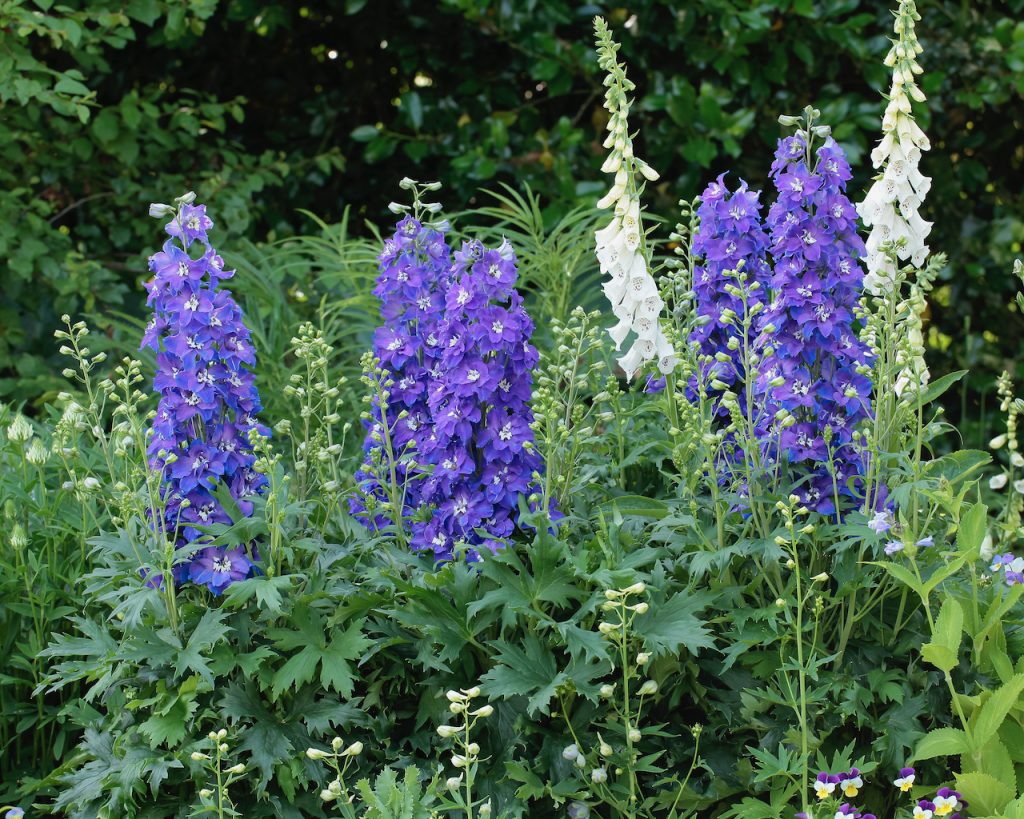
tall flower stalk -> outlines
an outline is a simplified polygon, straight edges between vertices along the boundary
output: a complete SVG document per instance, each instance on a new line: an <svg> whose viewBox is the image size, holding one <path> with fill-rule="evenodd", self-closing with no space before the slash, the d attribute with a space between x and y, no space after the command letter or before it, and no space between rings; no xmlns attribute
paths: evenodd
<svg viewBox="0 0 1024 819"><path fill-rule="evenodd" d="M495 551L518 525L518 496L540 489L534 478L543 465L533 446L532 381L532 373L540 357L530 341L534 326L514 285L518 274L514 250L506 241L493 250L472 239L455 254L438 343L443 352L430 383L428 400L433 433L424 450L433 472L423 482L422 502L432 504L437 511L428 520L414 524L413 547L433 551L437 559L448 560L457 552L484 546Z"/></svg>
<svg viewBox="0 0 1024 819"><path fill-rule="evenodd" d="M779 431L781 453L802 478L798 493L806 506L825 514L840 514L842 497L856 494L863 465L859 428L868 417L871 386L866 347L857 336L855 316L864 277L859 262L865 247L856 232L856 212L844 192L851 171L841 148L830 138L827 126L815 125L819 112L808 107L802 118L782 117L783 124L799 125L796 135L780 140L771 174L779 194L768 215L774 265L771 301L760 325L770 337L772 355L766 357L761 375L771 403L794 417L796 422ZM815 139L824 139L815 150Z"/></svg>
<svg viewBox="0 0 1024 819"><path fill-rule="evenodd" d="M927 295L946 258L940 253L929 260L929 247L924 243L932 224L923 220L919 212L932 181L918 170L922 154L931 147L928 139L913 117L913 103L926 99L915 78L923 71L916 58L923 50L916 37L915 23L921 19L913 0L901 0L894 14L894 39L884 62L892 71L892 81L882 122L882 138L871 154L874 167L880 170L864 200L856 207L862 220L870 230L866 244L866 265L863 339L871 349L875 385L874 418L869 435L872 462L866 488L866 510L885 489L876 473L887 454L911 444L915 452L915 470L920 468L922 412L915 399L931 379L925 358L922 317L927 307Z"/></svg>
<svg viewBox="0 0 1024 819"><path fill-rule="evenodd" d="M597 256L602 274L610 278L602 284L618 323L609 331L618 351L632 333L634 340L626 353L617 360L629 380L650 361L656 361L661 374L672 374L676 364L675 352L660 323L663 302L656 283L650 272L651 252L647 245L640 204L644 183L638 181L638 177L651 182L658 179L658 173L634 154L628 119L631 103L628 95L636 88L626 75L625 67L617 58L619 46L613 39L605 21L598 16L594 21L599 65L606 73L605 107L609 114L608 135L603 144L610 152L601 170L615 176L612 188L597 204L600 209L613 208L613 217L610 223L596 233Z"/></svg>
<svg viewBox="0 0 1024 819"><path fill-rule="evenodd" d="M914 0L902 0L895 12L894 29L896 36L884 64L892 69L892 83L882 123L883 138L871 153L873 166L881 171L864 200L858 205L857 210L865 225L871 228L866 244L866 263L868 271L864 281L865 289L876 296L886 287L893 287L898 260L910 260L914 267L922 268L929 251L925 241L932 224L924 221L918 212L932 181L918 170L922 152L931 149L928 138L917 124L912 113L912 101L924 101L925 97L914 77L923 71L916 58L922 51L915 32L915 22L921 19Z"/></svg>
<svg viewBox="0 0 1024 819"><path fill-rule="evenodd" d="M413 192L413 206L393 205L391 210L405 214L381 255L377 289L384 324L375 332L374 349L365 380L371 391L364 467L357 475L362 495L353 502L353 511L366 523L377 528L391 527L401 541L418 550L432 552L437 560L451 560L458 552L474 557L479 546L497 550L518 526L519 496L537 491L542 462L533 447L532 373L539 356L530 341L534 326L515 287L518 273L514 250L506 240L493 250L472 239L453 255L446 240L447 222L427 221L441 206L422 202L421 197L440 186L406 179L401 186Z"/></svg>
<svg viewBox="0 0 1024 819"><path fill-rule="evenodd" d="M450 280L450 249L446 239L447 223L429 220L441 207L421 200L424 195L440 188L438 183L421 184L405 178L400 186L414 194L412 207L393 203L392 210L402 215L393 236L386 240L379 258L379 273L374 293L380 299L382 324L374 334L374 360L366 365L366 381L372 394L371 405L363 422L368 426L364 446L366 460L356 476L361 493L351 502L352 511L365 523L375 528L394 527L401 541L408 539L404 521L420 504L421 481L417 465L434 432L428 399L432 380L440 375L440 359L444 352L440 344L440 328L444 312L444 301Z"/></svg>
<svg viewBox="0 0 1024 819"><path fill-rule="evenodd" d="M699 225L692 242L692 254L699 259L693 274L694 307L700 320L691 332L690 340L697 343L700 354L710 359L708 375L721 384L729 386L744 382L748 376L741 348L753 338L737 339L737 325L746 312L759 313L764 297L763 287L769 280L771 271L767 261L768 237L763 228L758 191L749 191L744 181L734 192L728 191L723 174L705 188L697 214ZM745 280L759 285L745 298L737 284L741 272Z"/></svg>
<svg viewBox="0 0 1024 819"><path fill-rule="evenodd" d="M145 285L153 315L141 342L156 352L157 369L153 384L159 399L148 447L150 469L163 475L165 507L161 524L177 547L194 551L188 559L175 565L172 572L177 582L194 581L219 594L231 583L251 575L255 555L243 548L203 545L208 539L201 526L232 521L215 492L224 485L242 514L251 514L251 504L244 499L262 489L266 478L253 469L255 460L249 438L251 431L270 434L256 419L261 406L252 371L257 358L239 306L221 283L233 275L207 237L214 224L201 205L194 205L195 193L175 199L175 206L152 204L150 214L158 218L171 217L165 228L170 237L148 263L154 277Z"/></svg>

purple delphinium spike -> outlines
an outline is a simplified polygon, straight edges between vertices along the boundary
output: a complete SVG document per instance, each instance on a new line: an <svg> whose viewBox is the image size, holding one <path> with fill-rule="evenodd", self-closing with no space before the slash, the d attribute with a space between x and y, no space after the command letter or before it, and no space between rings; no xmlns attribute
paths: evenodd
<svg viewBox="0 0 1024 819"><path fill-rule="evenodd" d="M496 249L486 249L480 242L470 241L454 254L451 282L445 297L445 315L439 338L443 353L431 380L429 402L434 431L426 450L434 471L422 484L422 500L437 507L430 520L413 524L413 547L433 551L438 560L450 559L459 548L468 548L470 557L481 546L496 550L518 525L518 495L527 494L542 463L532 446L532 371L539 359L531 340L533 325L514 286L518 275L514 249L505 241Z"/></svg>
<svg viewBox="0 0 1024 819"><path fill-rule="evenodd" d="M161 250L148 259L154 276L146 285L153 316L141 343L156 352L157 369L153 386L160 397L148 447L149 468L162 473L165 510L163 525L179 547L202 543L205 536L197 526L232 522L213 493L219 484L226 485L243 513L251 513L251 504L243 499L261 490L266 478L253 470L255 458L247 435L252 428L270 434L256 419L261 406L252 371L257 358L241 310L229 291L220 288L220 282L233 276L209 241L207 233L214 225L202 206L183 205L165 229L181 243L168 239ZM209 546L175 570L176 582L194 581L218 594L231 582L249 576L254 566L243 550ZM197 241L203 247L200 254L191 249Z"/></svg>
<svg viewBox="0 0 1024 819"><path fill-rule="evenodd" d="M440 375L439 363L443 350L440 345L439 334L450 277L450 249L443 231L426 225L412 216L405 216L397 225L394 235L385 241L382 253L378 256L379 272L374 293L380 299L383 324L375 332L373 345L375 356L394 382L390 391L387 421L397 482L404 488L405 512L411 513L420 504L422 483L409 474L408 463L410 459L426 465L426 453L433 435L433 424L427 398L432 380ZM355 497L350 503L353 513L366 524L378 528L395 523L377 511L371 520L365 504L365 496L373 496L383 504L388 496L373 471L374 449L380 447L381 409L375 405L364 446L368 458L363 469L355 474L364 497Z"/></svg>
<svg viewBox="0 0 1024 819"><path fill-rule="evenodd" d="M760 192L749 190L742 180L735 193L729 191L722 174L704 190L698 210L699 228L694 236L692 252L701 262L694 268L693 285L696 313L705 320L692 331L690 340L697 343L700 354L713 357L722 352L730 357L730 363L715 360L705 378L714 378L730 386L747 378L740 351L730 351L728 344L730 337L741 336L742 328L730 315L742 322L744 313L743 300L726 288L740 285L735 276L725 274L742 268L749 282L758 282L763 288L751 293L747 301L747 310L762 302L770 271L767 261L768 238L762 225Z"/></svg>
<svg viewBox="0 0 1024 819"><path fill-rule="evenodd" d="M843 191L850 176L849 165L841 149L830 137L819 147L809 168L805 138L801 135L780 140L771 172L779 195L768 214L774 270L772 281L773 298L764 314L761 326L775 328L767 341L775 351L763 361L762 378L771 405L789 411L796 423L781 430L765 430L770 439L777 435L787 460L807 478L797 491L806 506L827 514L835 513L835 498L852 494L847 482L863 471L862 456L852 437L856 427L868 417L871 386L868 377L857 370L865 364L868 350L856 333L854 312L862 290L863 273L859 261L865 249L855 229L855 210ZM781 386L769 386L769 382L781 378ZM831 440L826 442L826 428L830 428Z"/></svg>

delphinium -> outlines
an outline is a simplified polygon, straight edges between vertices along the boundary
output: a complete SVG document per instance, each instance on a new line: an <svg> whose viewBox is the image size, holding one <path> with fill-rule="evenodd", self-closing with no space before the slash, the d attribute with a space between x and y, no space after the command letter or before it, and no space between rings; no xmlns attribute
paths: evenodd
<svg viewBox="0 0 1024 819"><path fill-rule="evenodd" d="M760 211L759 192L750 191L744 181L731 193L722 174L705 188L697 214L699 226L693 237L691 252L697 259L693 276L694 306L698 319L690 337L707 363L709 378L730 387L747 379L746 364L743 353L753 342L752 319L761 311L764 298L764 285L772 274L766 258L769 241L763 227Z"/></svg>
<svg viewBox="0 0 1024 819"><path fill-rule="evenodd" d="M597 256L602 274L611 277L602 285L618 323L609 331L618 350L631 333L636 335L628 351L617 360L629 380L652 359L662 374L672 373L676 364L675 350L659 322L663 304L656 282L650 272L651 255L647 244L640 203L644 183L638 183L638 176L651 182L659 176L646 162L635 156L628 121L631 102L628 95L636 86L626 77L625 66L617 60L619 45L614 42L604 20L597 16L595 24L599 65L606 73L605 107L609 114L608 135L603 144L610 152L602 167L603 172L615 175L612 188L598 203L599 208L613 208L613 218L607 226L596 232Z"/></svg>
<svg viewBox="0 0 1024 819"><path fill-rule="evenodd" d="M696 215L699 221L689 251L694 260L693 275L694 320L689 335L691 350L697 357L696 371L688 387L697 402L711 402L710 412L722 419L712 426L718 447L717 462L707 466L715 483L731 477L738 491L749 496L753 484L762 477L765 447L759 439L765 427L784 418L769 419L763 415L777 409L760 399L758 381L760 363L767 349L759 343L757 328L766 306L766 286L772 275L767 259L769 239L763 228L758 192L749 191L744 181L731 193L725 185L724 174L705 188ZM717 500L718 488L713 486L712 491Z"/></svg>
<svg viewBox="0 0 1024 819"><path fill-rule="evenodd" d="M252 370L257 358L239 306L220 282L233 276L207 238L213 224L202 205L194 205L195 195L190 193L175 200L175 205L152 205L149 213L158 218L171 217L165 228L171 237L148 262L154 276L146 285L153 314L141 344L156 351L157 368L154 383L159 399L148 447L150 469L163 475L164 508L162 524L176 546L197 552L186 561L174 565L174 580L197 582L219 595L229 583L250 576L255 556L242 547L203 546L207 538L200 526L231 521L215 494L219 486L227 487L242 513L251 514L251 504L244 499L260 491L265 479L253 469L254 458L249 440L250 431L269 434L256 420L261 405Z"/></svg>
<svg viewBox="0 0 1024 819"><path fill-rule="evenodd" d="M507 242L492 250L471 239L455 255L444 306L444 319L436 335L442 353L429 379L429 416L433 432L422 448L433 470L421 483L420 501L435 507L428 519L413 523L413 548L432 551L438 560L450 559L457 551L469 550L469 557L480 545L496 550L518 525L518 497L537 488L534 479L542 464L533 446L531 401L532 372L540 357L530 341L534 326L515 287L517 269L514 251Z"/></svg>
<svg viewBox="0 0 1024 819"><path fill-rule="evenodd" d="M840 147L830 138L827 126L815 125L819 112L808 107L802 118L780 117L783 124L800 125L796 135L780 140L771 174L779 194L768 215L773 263L772 299L760 322L773 355L765 357L761 378L770 406L786 410L797 422L778 431L781 450L789 464L797 469L801 481L797 490L806 506L826 514L840 514L844 496L857 493L856 479L863 467L858 428L869 416L870 384L866 345L858 338L854 312L860 297L863 275L859 262L865 247L856 232L855 212L844 191L850 176L850 167ZM769 426L766 438L777 433ZM823 140L815 150L815 139Z"/></svg>
<svg viewBox="0 0 1024 819"><path fill-rule="evenodd" d="M443 353L439 334L451 272L450 248L446 240L447 222L430 222L427 218L440 210L439 204L422 202L423 194L439 189L439 183L422 184L407 178L399 185L413 194L413 206L393 204L391 210L403 215L392 237L385 241L379 260L379 274L374 292L380 300L383 323L374 334L374 361L364 362L364 379L372 394L371 405L363 421L369 427L364 443L365 463L356 476L360 492L351 502L352 511L365 523L378 529L395 525L402 540L406 538L404 519L421 504L422 474L416 464L434 434L428 398L431 381L441 375L440 360Z"/></svg>

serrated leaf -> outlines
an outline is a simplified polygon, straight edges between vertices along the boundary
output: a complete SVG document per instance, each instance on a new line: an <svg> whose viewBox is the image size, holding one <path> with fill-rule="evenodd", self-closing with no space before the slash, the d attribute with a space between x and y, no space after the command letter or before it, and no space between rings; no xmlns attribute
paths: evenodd
<svg viewBox="0 0 1024 819"><path fill-rule="evenodd" d="M957 790L969 804L972 815L988 816L999 813L1016 795L1015 789L1009 785L984 772L973 772L964 774L957 774L955 778Z"/></svg>
<svg viewBox="0 0 1024 819"><path fill-rule="evenodd" d="M962 640L964 616L963 611L958 601L951 597L945 597L938 616L935 622L935 629L933 635L933 640L949 650L954 657L958 657Z"/></svg>
<svg viewBox="0 0 1024 819"><path fill-rule="evenodd" d="M354 680L351 661L357 659L371 645L371 641L362 633L363 620L353 623L343 632L333 638L321 654L321 668L320 679L323 684L337 691L346 699L351 698Z"/></svg>
<svg viewBox="0 0 1024 819"><path fill-rule="evenodd" d="M633 623L636 634L642 638L648 651L656 657L668 654L677 654L682 647L695 656L701 648L712 648L714 643L711 633L705 626L704 622L696 616L696 612L702 611L710 602L708 594L680 591L664 602L652 603L647 613L636 617Z"/></svg>
<svg viewBox="0 0 1024 819"><path fill-rule="evenodd" d="M958 658L949 648L943 645L931 642L922 646L921 653L924 659L929 663L944 672L949 672L958 665Z"/></svg>
<svg viewBox="0 0 1024 819"><path fill-rule="evenodd" d="M978 559L981 546L987 534L988 522L988 510L986 504L976 503L965 513L961 516L956 541L958 549L966 559L973 561Z"/></svg>
<svg viewBox="0 0 1024 819"><path fill-rule="evenodd" d="M548 706L555 693L556 687L565 681L565 675L557 671L556 661L552 653L536 635L526 634L521 647L502 640L496 641L496 664L482 679L484 692L490 697L510 698L516 696L527 696L527 714L531 716L537 713L548 714Z"/></svg>
<svg viewBox="0 0 1024 819"><path fill-rule="evenodd" d="M967 752L971 749L967 736L963 730L950 727L946 727L933 730L920 739L914 754L914 760L926 760L941 756L959 755Z"/></svg>
<svg viewBox="0 0 1024 819"><path fill-rule="evenodd" d="M307 646L288 660L275 674L272 680L271 689L273 698L277 699L285 690L298 687L313 679L320 661L320 650L314 646Z"/></svg>
<svg viewBox="0 0 1024 819"><path fill-rule="evenodd" d="M1016 706L1021 694L1024 690L1024 674L1019 674L996 690L981 707L972 731L972 738L976 748L981 748L997 733L1004 720L1012 709Z"/></svg>

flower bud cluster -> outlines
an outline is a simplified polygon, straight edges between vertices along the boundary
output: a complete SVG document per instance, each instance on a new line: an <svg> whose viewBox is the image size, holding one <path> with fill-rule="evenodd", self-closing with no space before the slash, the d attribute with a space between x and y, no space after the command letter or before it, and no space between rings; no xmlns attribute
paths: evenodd
<svg viewBox="0 0 1024 819"><path fill-rule="evenodd" d="M339 736L332 739L330 751L309 747L305 753L306 758L313 761L324 761L333 771L335 775L326 788L321 790L319 796L322 802L328 803L338 801L344 804L351 804L354 799L354 794L350 794L345 783L345 778L347 770L354 760L362 754L364 747L362 742L356 741L348 744Z"/></svg>
<svg viewBox="0 0 1024 819"><path fill-rule="evenodd" d="M199 763L206 773L210 786L199 789L199 796L205 808L204 813L215 813L219 810L225 811L227 815L234 815L234 805L229 792L231 786L242 779L247 770L247 766L241 762L230 764L230 746L228 742L228 731L222 728L216 731L210 731L205 739L209 744L207 751L193 751L190 755L191 761Z"/></svg>
<svg viewBox="0 0 1024 819"><path fill-rule="evenodd" d="M446 779L446 787L461 800L461 805L471 816L474 804L473 787L481 751L480 745L471 738L476 722L494 715L494 707L488 704L475 706L473 701L482 696L479 685L466 689L450 690L446 692L449 713L458 718L458 724L438 726L437 733L442 739L454 739L454 749L450 759L452 765L460 772L456 775ZM480 815L489 815L491 808L488 799L479 807Z"/></svg>

